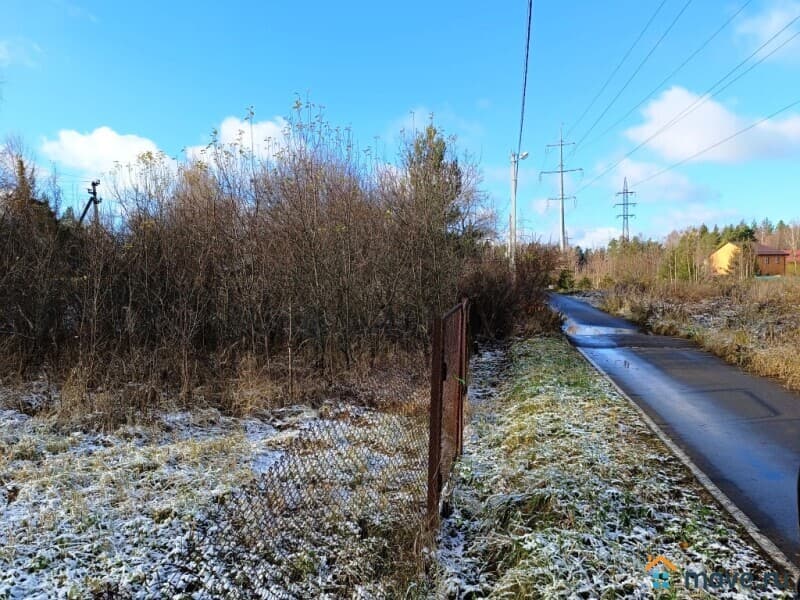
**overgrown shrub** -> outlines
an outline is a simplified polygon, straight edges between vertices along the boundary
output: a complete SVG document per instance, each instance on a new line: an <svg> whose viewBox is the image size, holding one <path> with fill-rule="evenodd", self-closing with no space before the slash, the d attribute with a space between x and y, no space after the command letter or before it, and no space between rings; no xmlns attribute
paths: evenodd
<svg viewBox="0 0 800 600"><path fill-rule="evenodd" d="M492 231L472 163L456 156L453 143L432 126L403 143L398 166L389 166L358 150L347 131L331 127L307 105L298 105L272 155L257 158L241 143L225 146L213 140L202 155L178 164L164 156L145 152L135 164L118 170L113 181L103 183L107 203L120 208L117 220L79 225L70 213L57 218L24 162L15 153L12 168L1 169L0 200L0 353L6 374L49 368L65 380L80 372L79 399L71 392L73 410L105 403L92 391L135 385L137 391L122 395L113 411L119 420L160 401L160 390L172 387L185 402L217 402L227 397L217 382L261 379L285 382L284 395L292 395L298 376L328 377L401 348L411 350L427 347L430 318L458 300L460 293L473 294L477 328L496 334L507 333L519 315L542 303L541 288L552 263L543 249L522 250L514 286L506 265L484 242ZM270 397L282 395L270 386Z"/></svg>
<svg viewBox="0 0 800 600"><path fill-rule="evenodd" d="M460 285L460 295L470 298L470 326L474 335L492 338L502 338L519 331L552 329L553 325L544 294L547 281L556 261L556 254L553 248L537 244L526 244L517 249L516 277L512 277L512 272L507 258L495 249L487 249L483 256L468 265Z"/></svg>
<svg viewBox="0 0 800 600"><path fill-rule="evenodd" d="M556 285L558 289L567 291L572 290L575 285L573 271L569 269L561 269L557 280Z"/></svg>

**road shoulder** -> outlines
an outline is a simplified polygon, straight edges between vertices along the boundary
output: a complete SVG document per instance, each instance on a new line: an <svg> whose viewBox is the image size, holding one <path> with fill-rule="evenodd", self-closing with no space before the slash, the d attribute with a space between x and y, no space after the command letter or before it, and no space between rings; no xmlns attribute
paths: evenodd
<svg viewBox="0 0 800 600"><path fill-rule="evenodd" d="M752 542L745 527L732 518L645 422L640 412L591 366L561 337L540 337L514 343L509 350L504 384L475 405L464 456L456 471L449 515L444 521L439 548L441 597L460 598L470 594L510 597L560 597L575 593L595 596L651 597L654 579L645 569L649 558L664 556L680 571L669 578L672 593L684 598L703 594L682 578L688 573L748 574L757 582L765 581L768 573L785 571ZM792 597L790 592L777 589L744 589L750 597Z"/></svg>

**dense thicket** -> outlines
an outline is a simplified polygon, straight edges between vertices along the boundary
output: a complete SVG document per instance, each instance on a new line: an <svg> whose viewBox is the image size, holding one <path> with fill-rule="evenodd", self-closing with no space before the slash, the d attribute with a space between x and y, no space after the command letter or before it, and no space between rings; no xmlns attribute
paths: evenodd
<svg viewBox="0 0 800 600"><path fill-rule="evenodd" d="M296 364L328 374L399 347L420 347L427 342L429 318L457 300L460 293L482 292L478 301L498 312L505 301L496 291L509 295L510 274L486 243L492 228L471 163L457 159L451 144L432 124L403 145L398 166L386 164L357 149L347 131L331 128L319 118L299 119L290 122L271 155L255 158L244 145L211 143L202 155L182 164L161 155L144 154L135 165L118 170L113 186L104 182L105 202L115 208L114 218L97 224L77 224L71 212L58 219L37 187L34 175L19 156L12 155L0 211L0 348L6 371L48 367L61 373L80 373L84 386L96 386L111 378L117 381L177 382L185 396L201 381L233 373L244 360L263 365L279 375ZM509 329L508 318L483 314L479 327L488 331ZM537 289L542 284L538 259L520 262L536 275L524 279ZM487 271L498 281L494 286L481 274Z"/></svg>

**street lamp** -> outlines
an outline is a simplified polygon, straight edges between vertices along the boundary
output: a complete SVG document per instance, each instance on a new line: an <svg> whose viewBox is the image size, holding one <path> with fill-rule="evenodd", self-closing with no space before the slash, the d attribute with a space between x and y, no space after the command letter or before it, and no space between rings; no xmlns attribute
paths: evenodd
<svg viewBox="0 0 800 600"><path fill-rule="evenodd" d="M523 152L519 154L511 153L511 210L509 228L509 256L512 276L515 276L515 259L517 239L516 229L517 219L516 203L517 187L518 164L520 160L525 160L528 156L528 152Z"/></svg>

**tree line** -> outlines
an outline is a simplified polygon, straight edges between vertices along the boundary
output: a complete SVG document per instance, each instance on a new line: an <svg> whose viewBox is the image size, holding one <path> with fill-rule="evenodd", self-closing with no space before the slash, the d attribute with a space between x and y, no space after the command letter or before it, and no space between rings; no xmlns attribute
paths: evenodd
<svg viewBox="0 0 800 600"><path fill-rule="evenodd" d="M659 280L676 281L701 281L711 276L708 261L710 255L730 241L740 245L743 251L734 262L732 269L734 277L745 278L751 276L756 272L755 255L755 244L762 244L796 254L800 246L800 221L786 222L781 220L775 225L767 218L758 223L754 221L748 224L743 222L710 228L704 224L670 233L663 242L635 237L629 240L612 239L606 248L584 250L577 246L574 250L574 262L577 273L587 278L584 284L606 286L616 283L651 283ZM796 263L787 268L787 274L796 271Z"/></svg>

